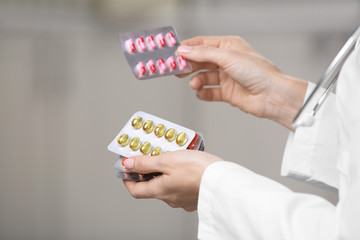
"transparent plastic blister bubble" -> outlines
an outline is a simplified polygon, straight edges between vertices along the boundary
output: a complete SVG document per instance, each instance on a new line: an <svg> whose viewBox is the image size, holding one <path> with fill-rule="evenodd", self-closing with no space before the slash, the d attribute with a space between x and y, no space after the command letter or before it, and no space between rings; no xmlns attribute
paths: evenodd
<svg viewBox="0 0 360 240"><path fill-rule="evenodd" d="M136 173L128 170L124 167L124 162L127 158L123 156L120 155L118 160L117 161L114 166L118 173L117 172L117 177L124 180L137 181L137 182L142 181L146 181L150 180L155 177L161 175L161 173L141 174ZM192 144L189 145L188 149L203 151L204 151L205 147L205 141L203 137L203 133L197 132L194 139L193 138Z"/></svg>
<svg viewBox="0 0 360 240"><path fill-rule="evenodd" d="M121 131L116 136L112 142L108 146L108 150L121 156L115 166L119 173L119 177L123 179L138 181L145 181L147 178L142 175L129 172L124 168L123 163L124 159L139 155L145 155L156 156L169 151L173 151L185 149L204 150L205 142L202 134L187 128L163 119L147 113L140 111L134 114L127 122ZM151 176L155 176L157 174L151 174Z"/></svg>
<svg viewBox="0 0 360 240"><path fill-rule="evenodd" d="M176 56L175 53L178 46L180 46L180 41L174 28L170 26L164 27L136 32L125 33L119 34L119 39L126 59L134 75L141 80L176 74L188 73L192 71L191 64L182 56Z"/></svg>

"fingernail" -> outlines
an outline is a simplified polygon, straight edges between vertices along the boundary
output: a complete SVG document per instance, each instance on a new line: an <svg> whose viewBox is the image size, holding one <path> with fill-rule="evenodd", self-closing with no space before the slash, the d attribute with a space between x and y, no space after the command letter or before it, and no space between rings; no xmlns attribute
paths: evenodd
<svg viewBox="0 0 360 240"><path fill-rule="evenodd" d="M179 52L184 54L185 53L190 53L192 49L192 47L190 46L179 46L177 50Z"/></svg>
<svg viewBox="0 0 360 240"><path fill-rule="evenodd" d="M134 159L133 159L129 158L131 159L126 159L124 163L125 168L128 169L129 169L129 170L134 168Z"/></svg>

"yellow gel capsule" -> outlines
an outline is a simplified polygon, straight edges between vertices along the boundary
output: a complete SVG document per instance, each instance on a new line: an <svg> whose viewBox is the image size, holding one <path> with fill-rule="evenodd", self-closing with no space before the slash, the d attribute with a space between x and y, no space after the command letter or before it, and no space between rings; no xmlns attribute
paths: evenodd
<svg viewBox="0 0 360 240"><path fill-rule="evenodd" d="M176 136L175 130L171 128L172 129L167 130L165 134L165 139L171 142L172 141L175 139L175 134Z"/></svg>
<svg viewBox="0 0 360 240"><path fill-rule="evenodd" d="M156 126L154 130L154 134L158 137L162 137L164 135L165 129L163 124L160 124Z"/></svg>
<svg viewBox="0 0 360 240"><path fill-rule="evenodd" d="M128 134L123 134L118 138L118 142L122 147L123 145L123 147L127 145L129 141Z"/></svg>
<svg viewBox="0 0 360 240"><path fill-rule="evenodd" d="M187 142L187 138L186 133L182 132L178 134L176 138L176 143L181 146L182 146Z"/></svg>
<svg viewBox="0 0 360 240"><path fill-rule="evenodd" d="M145 142L145 143L141 145L140 150L142 153L146 155L150 153L151 149L151 143L149 142Z"/></svg>
<svg viewBox="0 0 360 240"><path fill-rule="evenodd" d="M139 149L140 145L140 141L139 137L136 137L134 138L130 141L129 146L133 151L137 151Z"/></svg>
<svg viewBox="0 0 360 240"><path fill-rule="evenodd" d="M139 129L142 125L142 117L139 116L135 118L131 121L133 122L131 123L134 128Z"/></svg>
<svg viewBox="0 0 360 240"><path fill-rule="evenodd" d="M143 128L143 130L147 133L151 133L153 129L153 122L152 120L148 120L148 121L144 123Z"/></svg>
<svg viewBox="0 0 360 240"><path fill-rule="evenodd" d="M151 156L157 156L161 154L161 148L159 147L154 148L151 152Z"/></svg>

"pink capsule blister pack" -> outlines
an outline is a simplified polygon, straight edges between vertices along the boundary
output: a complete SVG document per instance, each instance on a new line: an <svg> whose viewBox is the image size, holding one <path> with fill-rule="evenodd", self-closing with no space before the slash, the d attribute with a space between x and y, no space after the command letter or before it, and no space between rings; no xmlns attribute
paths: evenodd
<svg viewBox="0 0 360 240"><path fill-rule="evenodd" d="M119 34L119 40L128 63L134 75L141 80L176 74L188 73L192 71L191 64L182 56L176 56L175 53L180 43L179 39L174 28L170 26L142 31Z"/></svg>

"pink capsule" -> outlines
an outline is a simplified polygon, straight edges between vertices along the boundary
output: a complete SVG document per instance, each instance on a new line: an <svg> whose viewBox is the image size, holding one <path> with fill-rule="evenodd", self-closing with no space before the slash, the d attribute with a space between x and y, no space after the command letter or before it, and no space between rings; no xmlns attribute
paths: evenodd
<svg viewBox="0 0 360 240"><path fill-rule="evenodd" d="M146 73L146 69L143 62L139 62L136 67L136 71L137 71L139 77L141 77L145 75Z"/></svg>
<svg viewBox="0 0 360 240"><path fill-rule="evenodd" d="M168 66L169 66L172 71L176 69L177 67L177 65L175 60L171 55L167 60L167 62L166 60Z"/></svg>
<svg viewBox="0 0 360 240"><path fill-rule="evenodd" d="M161 48L165 46L166 44L165 38L164 37L162 33L159 33L156 37L156 39L159 45L160 48L161 46Z"/></svg>
<svg viewBox="0 0 360 240"><path fill-rule="evenodd" d="M132 39L128 39L125 43L125 47L126 49L129 53L133 53L136 49L135 45Z"/></svg>
<svg viewBox="0 0 360 240"><path fill-rule="evenodd" d="M173 46L177 43L176 39L173 34L172 32L168 32L166 35L167 41L168 39L168 44L169 46Z"/></svg>
<svg viewBox="0 0 360 240"><path fill-rule="evenodd" d="M156 44L153 36L151 35L149 35L146 39L148 48L149 50L153 50L156 46Z"/></svg>
<svg viewBox="0 0 360 240"><path fill-rule="evenodd" d="M156 72L156 68L155 64L153 60L149 60L146 65L150 72L150 74L152 74Z"/></svg>
<svg viewBox="0 0 360 240"><path fill-rule="evenodd" d="M160 72L160 73L164 73L166 71L167 67L164 60L161 58L159 60L158 58L157 64L159 68Z"/></svg>
<svg viewBox="0 0 360 240"><path fill-rule="evenodd" d="M143 37L139 36L141 37L139 37L136 39L136 43L139 49L140 52L141 50L141 52L145 50L146 48L146 47Z"/></svg>
<svg viewBox="0 0 360 240"><path fill-rule="evenodd" d="M138 180L143 181L145 181L145 177L144 174L142 174L138 173Z"/></svg>
<svg viewBox="0 0 360 240"><path fill-rule="evenodd" d="M185 59L182 55L181 55L177 57L177 62L179 63L179 67L181 70L185 68L187 65L187 63Z"/></svg>

